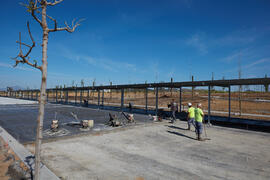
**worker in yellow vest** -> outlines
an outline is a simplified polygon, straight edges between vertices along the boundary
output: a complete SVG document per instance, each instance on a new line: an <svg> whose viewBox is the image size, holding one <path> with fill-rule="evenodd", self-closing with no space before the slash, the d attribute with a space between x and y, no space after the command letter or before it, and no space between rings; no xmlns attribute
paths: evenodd
<svg viewBox="0 0 270 180"><path fill-rule="evenodd" d="M203 120L204 114L201 108L202 105L199 103L197 106L197 108L195 108L195 122L196 128L197 140L202 141L201 135L203 131Z"/></svg>
<svg viewBox="0 0 270 180"><path fill-rule="evenodd" d="M188 103L188 113L187 120L188 126L188 130L191 130L191 123L194 127L196 131L195 120L195 109L196 108L192 107L192 103Z"/></svg>

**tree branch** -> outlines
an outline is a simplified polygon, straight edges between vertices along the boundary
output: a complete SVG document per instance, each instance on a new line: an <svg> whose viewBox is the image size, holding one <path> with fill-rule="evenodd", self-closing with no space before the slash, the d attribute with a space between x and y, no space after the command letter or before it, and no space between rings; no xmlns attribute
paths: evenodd
<svg viewBox="0 0 270 180"><path fill-rule="evenodd" d="M35 11L37 10L33 10L32 9L31 14L36 21L42 26L42 23L40 19L39 20L35 14Z"/></svg>
<svg viewBox="0 0 270 180"><path fill-rule="evenodd" d="M57 26L57 22L54 18L53 20L55 23L55 28L53 29L49 29L49 32L62 31L66 31L71 33L74 32L77 27L80 26L80 22L81 22L85 19L79 19L75 24L76 19L73 19L71 28L67 23L66 21L65 24L67 26L59 28Z"/></svg>
<svg viewBox="0 0 270 180"><path fill-rule="evenodd" d="M31 46L25 43L22 43L21 40L21 33L19 33L19 41L15 41L20 44L20 50L19 54L14 58L11 59L15 60L15 65L12 67L15 67L20 63L24 64L25 63L35 68L42 70L42 67L37 65L37 61L35 60L34 59L34 63L32 63L28 60L30 60L30 57L28 57L32 50L35 46L35 42L32 36L29 25L29 22L27 22L28 31L30 38L32 42L32 45ZM22 47L21 46L24 45L28 47L29 47L29 49L25 55L24 55L22 51ZM18 59L19 58L21 59Z"/></svg>
<svg viewBox="0 0 270 180"><path fill-rule="evenodd" d="M47 5L52 6L56 5L62 2L64 0L54 0L54 2L47 2Z"/></svg>

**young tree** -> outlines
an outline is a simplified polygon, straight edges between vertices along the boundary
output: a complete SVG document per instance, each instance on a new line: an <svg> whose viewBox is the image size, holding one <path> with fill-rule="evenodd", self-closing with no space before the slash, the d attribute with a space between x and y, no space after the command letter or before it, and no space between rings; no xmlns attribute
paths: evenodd
<svg viewBox="0 0 270 180"><path fill-rule="evenodd" d="M29 56L32 50L36 45L31 33L30 29L29 22L27 22L27 26L29 35L33 45L26 44L21 41L21 33L19 33L19 41L16 42L19 44L19 54L12 60L15 60L14 68L20 63L29 65L40 70L42 75L40 92L39 105L39 111L37 120L37 124L35 150L35 171L34 178L35 180L39 179L40 165L40 156L42 136L43 125L44 113L44 109L46 101L47 72L47 49L49 33L59 31L66 31L71 33L75 31L75 30L80 24L81 20L75 22L75 20L72 21L72 25L71 27L65 22L65 27L58 27L57 20L47 14L47 7L54 6L62 2L64 0L54 0L50 1L46 0L29 0L29 4L23 4L27 9L27 11L31 14L35 21L39 23L42 29L42 36L43 34L42 43L42 62L39 66L37 60L30 61L30 57ZM52 21L54 25L54 27L50 29L48 26L48 19ZM29 48L27 52L23 53L22 49L22 45Z"/></svg>

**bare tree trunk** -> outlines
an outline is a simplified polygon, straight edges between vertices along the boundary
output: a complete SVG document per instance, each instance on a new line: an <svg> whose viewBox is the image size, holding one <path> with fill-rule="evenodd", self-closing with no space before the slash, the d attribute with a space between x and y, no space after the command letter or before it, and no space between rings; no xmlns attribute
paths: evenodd
<svg viewBox="0 0 270 180"><path fill-rule="evenodd" d="M46 100L46 96L47 76L47 53L48 35L48 31L46 17L46 5L44 5L42 9L42 26L43 32L42 51L42 76L41 89L41 93L39 101L39 108L38 121L36 133L35 155L35 174L34 178L35 180L39 180L40 172L40 166L41 152L42 134L43 128L44 112Z"/></svg>

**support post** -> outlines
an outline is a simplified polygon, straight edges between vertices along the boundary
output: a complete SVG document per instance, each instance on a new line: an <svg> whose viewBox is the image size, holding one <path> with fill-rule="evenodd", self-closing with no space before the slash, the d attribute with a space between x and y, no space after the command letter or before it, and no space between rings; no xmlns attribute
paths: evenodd
<svg viewBox="0 0 270 180"><path fill-rule="evenodd" d="M68 104L69 95L68 90L67 88L66 90L66 104Z"/></svg>
<svg viewBox="0 0 270 180"><path fill-rule="evenodd" d="M210 108L211 104L211 86L208 86L208 124L211 124L210 120L211 112L211 106Z"/></svg>
<svg viewBox="0 0 270 180"><path fill-rule="evenodd" d="M157 117L158 113L158 87L156 87L156 108L155 112L156 110L155 114Z"/></svg>
<svg viewBox="0 0 270 180"><path fill-rule="evenodd" d="M104 105L104 88L102 91L102 103L101 104L103 108Z"/></svg>
<svg viewBox="0 0 270 180"><path fill-rule="evenodd" d="M88 88L87 97L87 101L89 101L89 97L90 91Z"/></svg>
<svg viewBox="0 0 270 180"><path fill-rule="evenodd" d="M57 104L58 100L58 91L59 90L55 89L55 101Z"/></svg>
<svg viewBox="0 0 270 180"><path fill-rule="evenodd" d="M123 111L124 103L124 89L121 89L121 111Z"/></svg>
<svg viewBox="0 0 270 180"><path fill-rule="evenodd" d="M82 88L80 91L80 106L82 103Z"/></svg>
<svg viewBox="0 0 270 180"><path fill-rule="evenodd" d="M98 88L98 108L100 108L100 90Z"/></svg>
<svg viewBox="0 0 270 180"><path fill-rule="evenodd" d="M229 96L228 99L229 103L228 101L228 118L230 122L231 118L231 86L229 86L228 89L229 93L228 91L229 94L227 95Z"/></svg>
<svg viewBox="0 0 270 180"><path fill-rule="evenodd" d="M148 88L146 88L145 91L145 108L147 114L148 112Z"/></svg>
<svg viewBox="0 0 270 180"><path fill-rule="evenodd" d="M77 87L75 87L75 106L77 103Z"/></svg>
<svg viewBox="0 0 270 180"><path fill-rule="evenodd" d="M180 110L180 114L182 111L182 87L180 87L179 90L179 98Z"/></svg>

